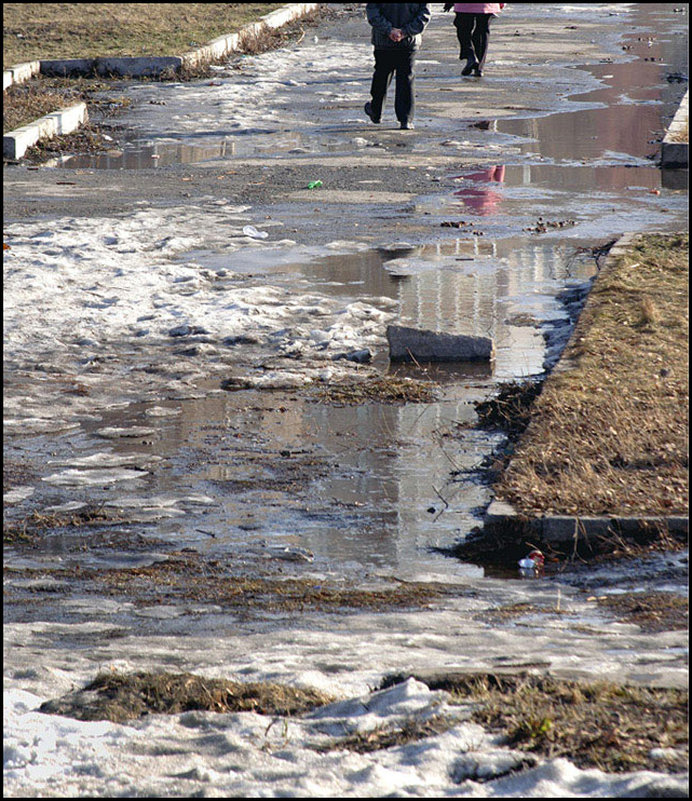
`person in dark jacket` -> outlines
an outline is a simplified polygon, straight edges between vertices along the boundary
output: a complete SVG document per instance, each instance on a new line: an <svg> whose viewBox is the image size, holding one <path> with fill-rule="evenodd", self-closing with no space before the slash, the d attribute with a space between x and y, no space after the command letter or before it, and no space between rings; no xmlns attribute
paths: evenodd
<svg viewBox="0 0 692 801"><path fill-rule="evenodd" d="M414 100L414 64L416 52L420 47L423 31L430 19L431 13L429 4L397 3L366 3L367 20L372 29L371 39L374 49L375 64L371 87L371 100L365 104L365 113L375 123L379 123L386 94L394 73L396 73L395 112L401 128L405 130L413 128Z"/></svg>

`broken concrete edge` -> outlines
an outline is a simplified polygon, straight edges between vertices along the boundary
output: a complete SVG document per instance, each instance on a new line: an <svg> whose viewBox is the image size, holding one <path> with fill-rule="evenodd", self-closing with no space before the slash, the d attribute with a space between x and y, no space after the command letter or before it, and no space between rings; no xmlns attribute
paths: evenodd
<svg viewBox="0 0 692 801"><path fill-rule="evenodd" d="M598 280L598 275L606 273L615 263L618 260L626 257L629 251L636 242L642 236L642 232L625 232L620 237L612 246L609 250L603 265L595 279ZM569 357L564 355L567 350L574 334L574 327L569 338L565 344L560 357L550 371L550 375L563 373L572 369L574 365ZM595 283L591 282L589 294ZM588 302L588 294L584 305ZM648 234L657 232L646 232Z"/></svg>
<svg viewBox="0 0 692 801"><path fill-rule="evenodd" d="M4 70L4 91L14 83L20 83L40 74L58 76L68 76L97 74L102 76L119 75L133 77L152 77L168 71L177 72L182 68L196 66L224 57L239 49L243 43L269 29L275 29L319 9L320 3L297 3L287 5L265 15L257 22L246 25L237 33L220 37L201 47L180 56L123 58L115 57L32 61L16 65ZM3 158L13 160L22 158L27 149L41 139L71 132L87 121L86 105L79 103L74 106L57 111L3 135Z"/></svg>
<svg viewBox="0 0 692 801"><path fill-rule="evenodd" d="M601 536L613 531L625 534L631 534L661 526L671 535L688 535L688 516L680 515L665 516L571 515L552 515L530 516L520 513L509 503L495 499L489 505L484 515L482 535L521 530L547 543L558 543L573 542L577 536ZM640 232L625 232L612 246L599 274L603 274L619 260L626 257L635 243L644 235ZM568 358L560 358L550 374L569 371L573 366Z"/></svg>
<svg viewBox="0 0 692 801"><path fill-rule="evenodd" d="M648 530L662 528L671 535L688 535L688 516L678 515L661 516L645 515L635 516L601 515L596 516L556 515L546 515L539 517L529 517L520 514L509 504L503 501L493 500L487 509L484 518L484 530L499 531L522 527L527 536L534 536L543 543L562 544L573 542L578 537L590 537L605 536L613 531L626 536Z"/></svg>
<svg viewBox="0 0 692 801"><path fill-rule="evenodd" d="M40 139L71 133L88 120L87 106L83 101L76 104L51 113L25 126L19 128L3 136L3 158L13 160L21 159L28 148L32 146Z"/></svg>
<svg viewBox="0 0 692 801"><path fill-rule="evenodd" d="M688 125L688 98L689 90L687 90L673 119L664 137L661 152L661 167L688 167L688 154L689 146L688 141L680 141L679 136L684 132Z"/></svg>

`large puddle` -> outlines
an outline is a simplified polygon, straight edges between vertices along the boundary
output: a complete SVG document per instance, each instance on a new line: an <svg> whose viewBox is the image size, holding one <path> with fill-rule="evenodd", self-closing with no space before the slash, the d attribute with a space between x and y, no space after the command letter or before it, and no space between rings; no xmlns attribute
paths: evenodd
<svg viewBox="0 0 692 801"><path fill-rule="evenodd" d="M569 97L574 110L479 121L464 131L467 161L469 140L486 163L437 174L440 185L402 209L389 209L390 220L400 220L407 246L325 254L324 248L260 247L229 252L222 248L188 250L176 257L222 276L227 270L253 283L316 293L344 301L394 301L402 325L493 337L498 355L492 369L436 368L418 372L388 367L385 352L375 353L375 365L385 373L431 378L441 386L441 398L433 403L339 405L298 394L211 389L204 397L129 406L60 436L52 451L63 468L77 467L84 454L106 452L110 458L96 457L90 468L106 470L113 456L161 460L153 471L76 474L73 483L56 481L39 493L49 509L88 501L120 509L168 543L212 553L232 550L266 555L288 547L298 556L308 552L323 569L392 569L400 573L482 573L480 568L455 564L435 551L462 538L478 523L491 495L473 472L500 440L462 426L474 420L473 403L487 396L498 382L539 375L547 358L545 327L568 318L559 298L563 289L585 284L599 269L591 249L625 230L674 230L686 225L686 195L668 188L655 163L662 118L672 102L674 81L661 81L661 71L678 75L686 58L677 18L652 6L641 6L630 20L636 32L622 39L632 61L584 67L581 80L594 89ZM353 150L352 140L325 126L309 127L303 118L292 135L261 125L194 138L186 134L153 136L150 131L117 154L67 159L62 166L89 169L129 170L281 152L290 157ZM440 219L438 240L425 240L416 221L429 216ZM98 440L103 428L134 430L139 426L151 433ZM275 211L288 226L306 212L300 203ZM332 92L328 78L313 78L318 94ZM342 92L341 100L362 94L362 82ZM112 563L127 557L112 551L94 558ZM265 90L260 60L255 86ZM411 150L421 152L425 144L418 139Z"/></svg>

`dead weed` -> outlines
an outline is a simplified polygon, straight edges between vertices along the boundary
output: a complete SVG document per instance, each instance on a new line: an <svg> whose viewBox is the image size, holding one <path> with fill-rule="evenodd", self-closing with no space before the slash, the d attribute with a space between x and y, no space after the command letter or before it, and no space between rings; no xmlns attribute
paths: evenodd
<svg viewBox="0 0 692 801"><path fill-rule="evenodd" d="M645 769L686 770L688 754L688 692L682 689L637 687L606 682L584 683L537 675L486 673L452 674L434 681L423 679L430 688L447 690L461 703L473 702L476 706L471 719L493 731L504 733L506 745L550 758L566 757L582 768L597 768L611 773ZM669 749L667 762L653 764L652 749ZM397 676L386 679L382 686L388 686L409 676Z"/></svg>
<svg viewBox="0 0 692 801"><path fill-rule="evenodd" d="M104 672L82 690L71 693L61 698L48 701L41 705L39 711L71 717L81 720L108 720L115 723L122 723L151 714L177 714L193 710L211 711L219 713L242 712L285 716L298 715L332 702L334 697L315 690L307 690L269 682L242 683L220 679L209 679L189 673L178 674L147 672L128 674L116 672Z"/></svg>

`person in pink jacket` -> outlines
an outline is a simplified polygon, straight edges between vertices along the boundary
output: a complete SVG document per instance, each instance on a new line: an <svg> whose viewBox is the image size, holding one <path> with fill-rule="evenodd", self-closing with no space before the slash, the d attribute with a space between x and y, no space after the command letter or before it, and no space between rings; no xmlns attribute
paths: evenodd
<svg viewBox="0 0 692 801"><path fill-rule="evenodd" d="M466 60L466 64L462 70L462 76L468 76L473 72L476 77L481 77L487 51L489 36L489 28L491 19L499 14L504 7L506 3L444 3L444 12L449 11L453 5L455 13L455 25L460 48L460 60Z"/></svg>

